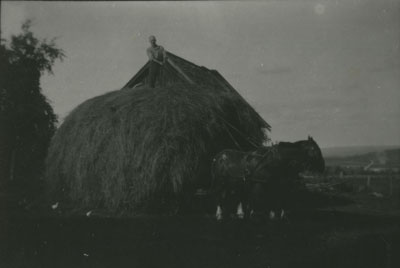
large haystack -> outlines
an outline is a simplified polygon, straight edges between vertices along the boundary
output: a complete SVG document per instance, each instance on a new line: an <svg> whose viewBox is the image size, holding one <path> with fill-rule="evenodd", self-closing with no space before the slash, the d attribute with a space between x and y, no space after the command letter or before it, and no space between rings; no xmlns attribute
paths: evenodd
<svg viewBox="0 0 400 268"><path fill-rule="evenodd" d="M145 86L111 92L88 100L72 111L58 130L52 141L47 158L46 182L54 198L74 201L75 205L83 207L96 207L103 206L110 209L136 208L140 205L147 205L155 201L199 187L208 187L210 180L210 168L213 156L222 149L239 147L244 150L252 149L254 145L261 145L266 138L266 130L270 126L238 95L211 85L207 86L185 83L178 83L173 85L157 87L153 89Z"/></svg>

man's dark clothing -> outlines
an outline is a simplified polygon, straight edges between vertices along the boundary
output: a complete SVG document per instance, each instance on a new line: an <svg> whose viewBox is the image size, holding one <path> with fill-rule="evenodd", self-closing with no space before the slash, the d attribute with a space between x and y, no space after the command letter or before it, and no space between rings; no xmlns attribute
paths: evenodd
<svg viewBox="0 0 400 268"><path fill-rule="evenodd" d="M159 76L161 72L161 67L162 67L159 63L152 61L150 61L149 72L149 84L151 88L154 88L156 83L157 77L159 77Z"/></svg>
<svg viewBox="0 0 400 268"><path fill-rule="evenodd" d="M150 62L149 75L149 84L151 88L155 88L156 80L160 77L162 70L162 65L161 65L157 62L155 60L162 62L164 62L165 52L164 48L161 46L154 46L147 48L147 54L149 58Z"/></svg>

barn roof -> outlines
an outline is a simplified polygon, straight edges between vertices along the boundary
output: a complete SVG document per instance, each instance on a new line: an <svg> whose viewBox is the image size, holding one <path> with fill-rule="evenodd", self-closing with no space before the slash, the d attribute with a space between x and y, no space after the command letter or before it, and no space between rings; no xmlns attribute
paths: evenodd
<svg viewBox="0 0 400 268"><path fill-rule="evenodd" d="M233 87L218 71L209 69L203 66L199 66L174 54L170 52L167 52L167 61L163 69L157 82L158 86L166 86L178 83L186 83L204 86L210 86L215 89L220 90L237 96L241 99L255 111L248 103ZM149 66L151 62L147 62L128 82L122 89L125 90L134 88L148 83ZM256 112L257 115L261 121L265 123L265 128L270 130L271 126Z"/></svg>

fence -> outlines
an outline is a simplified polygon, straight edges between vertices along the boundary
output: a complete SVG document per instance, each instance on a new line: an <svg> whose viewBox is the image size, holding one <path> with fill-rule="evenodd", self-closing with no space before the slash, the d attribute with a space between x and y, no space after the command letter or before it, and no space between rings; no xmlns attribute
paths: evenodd
<svg viewBox="0 0 400 268"><path fill-rule="evenodd" d="M387 174L374 174L370 175L330 175L322 177L308 177L304 178L312 182L329 182L344 183L348 184L352 186L354 190L359 191L368 190L382 194L385 196L390 197L394 195L400 196L400 174L395 174L391 175Z"/></svg>

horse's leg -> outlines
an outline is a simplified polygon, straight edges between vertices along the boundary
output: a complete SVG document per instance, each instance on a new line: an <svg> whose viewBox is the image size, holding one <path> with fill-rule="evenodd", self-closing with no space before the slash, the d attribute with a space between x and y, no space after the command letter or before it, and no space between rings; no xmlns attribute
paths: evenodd
<svg viewBox="0 0 400 268"><path fill-rule="evenodd" d="M280 212L279 219L282 220L286 217L285 212L285 208L289 207L288 206L288 199L290 195L289 192L289 188L292 186L288 183L288 179L287 177L283 177L281 180L281 184L279 186L280 197L279 200L279 208Z"/></svg>
<svg viewBox="0 0 400 268"><path fill-rule="evenodd" d="M225 189L220 191L219 192L217 196L217 204L216 219L219 221L223 220L224 214L224 210L226 206L226 204L224 204L226 197L226 191Z"/></svg>
<svg viewBox="0 0 400 268"><path fill-rule="evenodd" d="M286 204L286 200L287 198L286 193L287 189L283 188L282 187L281 192L278 206L279 212L279 219L282 221L285 215L285 211L284 209Z"/></svg>
<svg viewBox="0 0 400 268"><path fill-rule="evenodd" d="M271 210L270 215L269 215L271 220L277 220L281 219L282 210L283 208L283 204L282 202L284 198L284 187L282 184L281 177L278 176L274 178L274 182L271 185L271 193L270 191L271 199Z"/></svg>
<svg viewBox="0 0 400 268"><path fill-rule="evenodd" d="M219 221L223 219L222 206L221 197L221 193L219 193L217 197L217 203L216 201L217 206L216 215L216 219Z"/></svg>
<svg viewBox="0 0 400 268"><path fill-rule="evenodd" d="M223 218L222 210L221 205L218 204L217 206L216 217L217 221L221 221Z"/></svg>
<svg viewBox="0 0 400 268"><path fill-rule="evenodd" d="M277 213L279 213L279 206L277 204L276 196L272 196L272 199L270 199L270 204L268 213L270 214L268 215L270 220L276 220L277 218Z"/></svg>
<svg viewBox="0 0 400 268"><path fill-rule="evenodd" d="M285 211L282 207L280 215L280 219L283 219L285 216Z"/></svg>
<svg viewBox="0 0 400 268"><path fill-rule="evenodd" d="M247 198L246 191L247 193L246 185L244 182L243 183L239 183L237 186L237 190L238 204L236 214L238 219L244 219L246 215L246 212L245 212L247 205Z"/></svg>
<svg viewBox="0 0 400 268"><path fill-rule="evenodd" d="M270 205L269 194L268 189L265 184L265 183L260 182L256 182L256 183L251 184L249 188L248 200L249 206L249 217L254 218L261 219L265 213L269 213Z"/></svg>
<svg viewBox="0 0 400 268"><path fill-rule="evenodd" d="M245 214L243 208L242 202L239 202L239 204L237 208L237 217L240 219L244 219Z"/></svg>
<svg viewBox="0 0 400 268"><path fill-rule="evenodd" d="M250 218L251 216L251 211L252 209L250 204L251 186L247 181L244 185L243 189L244 189L242 196L244 212L244 217L246 218Z"/></svg>
<svg viewBox="0 0 400 268"><path fill-rule="evenodd" d="M275 211L274 210L270 210L269 213L269 219L271 220L275 220Z"/></svg>

